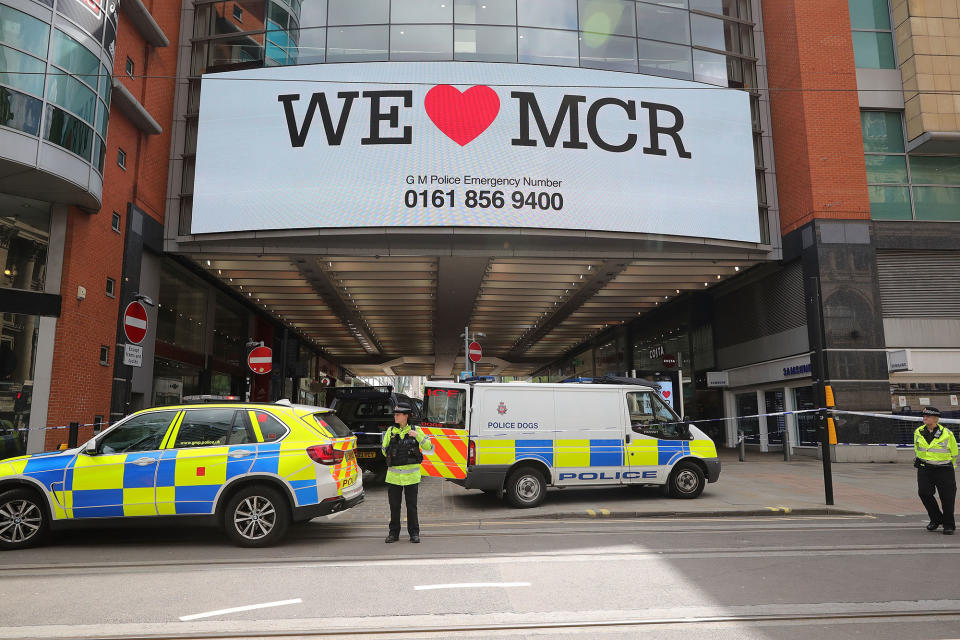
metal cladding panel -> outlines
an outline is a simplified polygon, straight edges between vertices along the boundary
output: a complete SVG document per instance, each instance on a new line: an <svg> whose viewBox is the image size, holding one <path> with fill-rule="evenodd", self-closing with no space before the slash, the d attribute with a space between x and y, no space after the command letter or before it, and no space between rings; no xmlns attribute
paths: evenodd
<svg viewBox="0 0 960 640"><path fill-rule="evenodd" d="M956 251L877 251L877 267L883 317L910 317L927 318L960 317L960 254Z"/></svg>
<svg viewBox="0 0 960 640"><path fill-rule="evenodd" d="M718 349L775 334L804 325L806 321L804 301L802 266L799 262L795 262L751 285L745 286L717 299L715 303L715 334Z"/></svg>

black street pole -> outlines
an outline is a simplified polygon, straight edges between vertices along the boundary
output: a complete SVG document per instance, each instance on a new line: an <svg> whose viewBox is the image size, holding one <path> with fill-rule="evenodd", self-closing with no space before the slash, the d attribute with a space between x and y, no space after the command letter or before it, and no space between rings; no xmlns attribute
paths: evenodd
<svg viewBox="0 0 960 640"><path fill-rule="evenodd" d="M811 340L813 372L815 374L817 402L820 409L816 414L818 433L820 440L826 505L834 505L831 456L826 395L826 389L828 376L824 345L825 338L819 277L813 276L807 278L808 318L812 328L808 334L814 339Z"/></svg>

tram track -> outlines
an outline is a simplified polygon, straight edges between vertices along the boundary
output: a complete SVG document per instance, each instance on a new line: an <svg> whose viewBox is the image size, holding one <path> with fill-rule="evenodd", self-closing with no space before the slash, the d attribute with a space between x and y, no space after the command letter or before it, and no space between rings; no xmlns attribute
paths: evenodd
<svg viewBox="0 0 960 640"><path fill-rule="evenodd" d="M394 566L407 564L428 565L470 564L476 560L477 554L451 553L430 555L414 554L396 554L389 557L363 556L313 556L209 559L195 558L168 560L145 560L85 563L27 564L0 567L0 576L7 578L50 574L62 577L71 574L85 575L92 571L102 574L109 572L124 573L190 570L257 570L264 567L327 568ZM615 562L623 560L703 560L745 557L780 557L898 555L918 555L941 554L946 550L956 550L958 546L939 543L925 543L906 546L899 544L827 546L823 545L798 545L787 549L777 546L764 545L706 548L692 550L640 549L608 550L594 553L579 551L562 552L554 551L515 553L484 552L483 558L492 563L523 563L549 560L555 562Z"/></svg>
<svg viewBox="0 0 960 640"><path fill-rule="evenodd" d="M847 624L879 624L899 622L951 624L960 623L960 608L954 606L941 608L885 610L878 609L885 603L870 603L878 606L870 608L843 610L822 613L797 611L797 607L788 607L782 612L694 615L676 615L656 617L618 617L609 619L555 620L534 619L529 621L517 620L497 623L489 616L482 616L485 620L467 624L422 623L406 624L402 617L391 618L390 627L385 619L378 619L382 623L345 627L310 628L318 624L318 620L303 620L301 629L264 629L262 624L250 625L258 628L244 630L178 630L174 624L149 625L155 629L102 634L90 629L77 629L72 640L102 640L108 638L119 640L245 640L251 638L268 638L272 640L292 640L354 638L380 639L474 637L488 638L516 634L541 634L617 630L649 632L670 628L684 630L762 627L776 625L815 626ZM23 628L26 634L21 640L63 640L64 635L30 635L29 628Z"/></svg>

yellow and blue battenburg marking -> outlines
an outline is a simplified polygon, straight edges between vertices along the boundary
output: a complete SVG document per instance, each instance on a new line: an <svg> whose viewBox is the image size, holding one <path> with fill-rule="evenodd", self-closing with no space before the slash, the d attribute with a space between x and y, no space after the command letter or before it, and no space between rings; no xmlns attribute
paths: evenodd
<svg viewBox="0 0 960 640"><path fill-rule="evenodd" d="M664 466L674 464L681 459L692 455L702 457L716 457L716 451L712 442L702 441L679 441L648 439L638 439L626 445L619 439L512 440L492 438L476 440L476 465L509 465L521 460L538 460L550 467L562 468L571 467L619 467L627 464L645 466ZM631 455L629 461L624 460L625 452Z"/></svg>

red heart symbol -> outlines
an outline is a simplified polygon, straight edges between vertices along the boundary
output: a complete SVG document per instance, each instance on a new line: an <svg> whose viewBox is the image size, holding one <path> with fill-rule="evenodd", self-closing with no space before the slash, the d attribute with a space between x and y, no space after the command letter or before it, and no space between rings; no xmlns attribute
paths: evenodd
<svg viewBox="0 0 960 640"><path fill-rule="evenodd" d="M670 397L671 393L671 391L664 391L663 390L662 395L665 399Z"/></svg>
<svg viewBox="0 0 960 640"><path fill-rule="evenodd" d="M477 85L463 92L450 85L437 85L426 94L424 106L427 114L440 131L462 146L468 144L487 129L499 113L500 103L497 93L486 85Z"/></svg>

